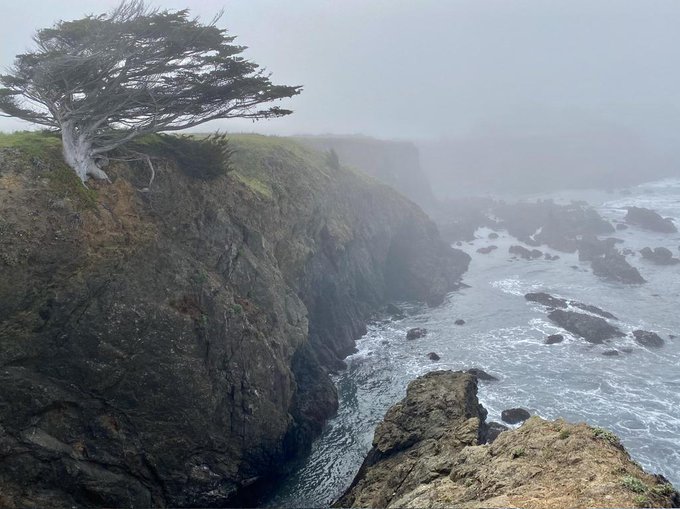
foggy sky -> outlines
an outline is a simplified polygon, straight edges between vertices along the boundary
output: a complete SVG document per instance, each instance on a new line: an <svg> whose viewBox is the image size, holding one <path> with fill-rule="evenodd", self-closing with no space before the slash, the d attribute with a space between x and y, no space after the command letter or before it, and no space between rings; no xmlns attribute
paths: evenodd
<svg viewBox="0 0 680 509"><path fill-rule="evenodd" d="M158 0L151 4L171 8L187 7L206 20L223 7L226 11L219 24L238 36L237 43L250 46L245 55L272 72L274 83L305 86L301 95L282 105L296 110L291 117L255 123L232 121L210 126L224 129L283 134L311 133L366 134L381 137L416 138L442 138L478 131L540 132L613 126L635 130L653 137L676 138L680 127L680 2L673 0L460 0ZM0 66L7 68L16 54L30 48L30 37L37 28L49 26L57 19L76 19L87 13L108 11L118 0L23 0L4 3L1 24ZM27 124L0 117L0 130L28 128Z"/></svg>

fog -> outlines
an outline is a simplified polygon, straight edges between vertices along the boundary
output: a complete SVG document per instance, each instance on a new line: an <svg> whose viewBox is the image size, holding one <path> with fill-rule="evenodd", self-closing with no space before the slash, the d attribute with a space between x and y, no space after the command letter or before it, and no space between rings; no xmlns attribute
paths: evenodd
<svg viewBox="0 0 680 509"><path fill-rule="evenodd" d="M619 0L518 1L514 0L458 1L334 0L170 0L154 4L170 8L188 7L205 20L224 7L221 23L248 48L245 55L270 71L276 83L305 85L303 93L285 104L296 112L288 117L266 122L222 121L209 126L229 131L253 131L271 134L361 134L381 138L425 141L424 151L438 140L433 153L423 155L427 170L436 181L442 170L436 161L450 157L455 147L462 170L495 167L485 153L500 144L512 165L564 167L573 156L573 139L579 137L582 153L575 161L589 165L616 167L622 158L634 173L659 164L673 168L680 121L680 70L678 66L680 3L670 0L623 1ZM4 5L0 62L10 66L14 55L29 48L31 33L60 19L75 19L91 11L103 12L117 5L118 1L44 1L30 0ZM28 124L0 117L0 130L24 129ZM636 147L634 156L615 154L617 147ZM467 152L462 156L458 150L462 144Z"/></svg>

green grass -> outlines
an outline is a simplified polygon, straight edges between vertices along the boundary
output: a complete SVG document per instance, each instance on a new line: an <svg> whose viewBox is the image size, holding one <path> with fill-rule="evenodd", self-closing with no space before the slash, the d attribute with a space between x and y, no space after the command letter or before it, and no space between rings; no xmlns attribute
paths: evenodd
<svg viewBox="0 0 680 509"><path fill-rule="evenodd" d="M294 169L296 174L305 177L299 181L300 185L312 187L320 187L321 183L329 178L331 171L328 167L324 155L305 148L294 140L282 137L255 135L243 135L237 134L228 137L232 153L231 159L233 175L250 189L260 195L271 198L276 190L292 182L284 180L288 171Z"/></svg>
<svg viewBox="0 0 680 509"><path fill-rule="evenodd" d="M641 508L651 507L650 501L649 500L646 496L642 495L637 495L634 499L635 506Z"/></svg>
<svg viewBox="0 0 680 509"><path fill-rule="evenodd" d="M5 148L17 149L30 157L51 158L58 157L63 164L61 153L61 139L59 134L43 131L21 131L12 133L0 133L0 149Z"/></svg>
<svg viewBox="0 0 680 509"><path fill-rule="evenodd" d="M570 435L570 431L568 430L561 430L559 434L559 438L560 440L564 440L568 438Z"/></svg>
<svg viewBox="0 0 680 509"><path fill-rule="evenodd" d="M630 475L626 475L621 478L621 484L627 489L635 493L642 494L647 491L647 486L639 479L635 477Z"/></svg>
<svg viewBox="0 0 680 509"><path fill-rule="evenodd" d="M73 170L64 164L54 167L46 173L49 184L49 188L60 198L70 198L78 209L93 209L97 207L97 192L84 186L79 178Z"/></svg>
<svg viewBox="0 0 680 509"><path fill-rule="evenodd" d="M249 189L255 193L263 196L269 199L273 198L273 193L271 188L268 183L253 177L245 176L239 173L236 173L235 176L238 180L245 184Z"/></svg>
<svg viewBox="0 0 680 509"><path fill-rule="evenodd" d="M595 427L593 429L593 433L596 438L604 440L616 446L620 446L620 441L617 435L612 432L608 430L603 428Z"/></svg>
<svg viewBox="0 0 680 509"><path fill-rule="evenodd" d="M95 208L97 195L95 191L84 186L73 170L66 165L62 155L61 139L58 133L42 131L23 131L11 133L0 133L0 149L14 149L19 151L23 157L23 164L37 172L40 176L46 178L50 189L59 199L69 198L78 209L84 209Z"/></svg>
<svg viewBox="0 0 680 509"><path fill-rule="evenodd" d="M526 452L524 448L517 448L512 451L511 454L512 459L514 459L522 457L526 455Z"/></svg>

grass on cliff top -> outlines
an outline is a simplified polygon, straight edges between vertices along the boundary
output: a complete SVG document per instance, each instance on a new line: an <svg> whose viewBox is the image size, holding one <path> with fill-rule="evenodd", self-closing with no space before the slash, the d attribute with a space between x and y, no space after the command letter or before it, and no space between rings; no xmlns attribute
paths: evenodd
<svg viewBox="0 0 680 509"><path fill-rule="evenodd" d="M247 186L252 191L258 195L267 199L272 199L274 191L292 183L290 171L295 169L295 175L300 182L316 188L320 181L329 179L331 170L327 165L323 155L305 148L292 139L272 136L238 134L229 136L229 140L233 153L231 157L232 175Z"/></svg>
<svg viewBox="0 0 680 509"><path fill-rule="evenodd" d="M47 179L49 189L60 199L70 199L78 209L96 208L96 191L84 187L76 174L63 160L61 138L59 133L44 131L21 131L12 133L0 133L0 149L17 149L22 156L19 160L29 168Z"/></svg>
<svg viewBox="0 0 680 509"><path fill-rule="evenodd" d="M56 157L63 163L61 152L61 139L58 133L43 131L22 131L11 133L4 133L0 132L0 149L7 148L19 150L28 156L53 159Z"/></svg>

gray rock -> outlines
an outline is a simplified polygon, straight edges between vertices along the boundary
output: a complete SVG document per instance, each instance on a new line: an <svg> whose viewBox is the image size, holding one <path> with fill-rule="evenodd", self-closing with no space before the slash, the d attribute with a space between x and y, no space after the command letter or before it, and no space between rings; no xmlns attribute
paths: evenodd
<svg viewBox="0 0 680 509"><path fill-rule="evenodd" d="M560 343L564 341L564 336L561 334L552 334L554 335L549 335L544 342L547 345Z"/></svg>
<svg viewBox="0 0 680 509"><path fill-rule="evenodd" d="M505 422L511 424L515 424L523 422L531 417L531 414L526 409L520 408L510 408L502 411L501 415L501 419Z"/></svg>
<svg viewBox="0 0 680 509"><path fill-rule="evenodd" d="M680 259L673 257L673 253L668 249L664 247L658 247L652 250L650 247L646 247L639 251L644 259L649 260L655 264L660 265L675 265L680 263Z"/></svg>
<svg viewBox="0 0 680 509"><path fill-rule="evenodd" d="M498 247L494 245L489 245L491 246L482 247L477 249L477 252L481 254L488 254L497 249L498 249Z"/></svg>
<svg viewBox="0 0 680 509"><path fill-rule="evenodd" d="M409 340L414 340L423 337L427 334L427 329L423 328L412 328L407 331L406 339Z"/></svg>
<svg viewBox="0 0 680 509"><path fill-rule="evenodd" d="M626 223L653 231L664 233L677 233L678 231L671 218L664 218L654 211L649 209L638 207L627 207L627 214L625 218Z"/></svg>
<svg viewBox="0 0 680 509"><path fill-rule="evenodd" d="M630 265L622 254L612 252L600 257L594 258L591 263L593 273L602 278L609 281L630 284L641 284L646 282L637 269Z"/></svg>
<svg viewBox="0 0 680 509"><path fill-rule="evenodd" d="M624 333L616 327L610 324L603 318L581 313L557 309L548 314L548 318L555 323L573 334L579 336L592 343L602 343L609 339L624 336Z"/></svg>
<svg viewBox="0 0 680 509"><path fill-rule="evenodd" d="M479 380L488 381L498 381L498 378L490 374L479 368L472 368L465 371L465 372L474 376Z"/></svg>
<svg viewBox="0 0 680 509"><path fill-rule="evenodd" d="M658 348L663 347L665 343L663 339L656 333L642 330L634 330L633 335L637 343L643 346L647 347Z"/></svg>

